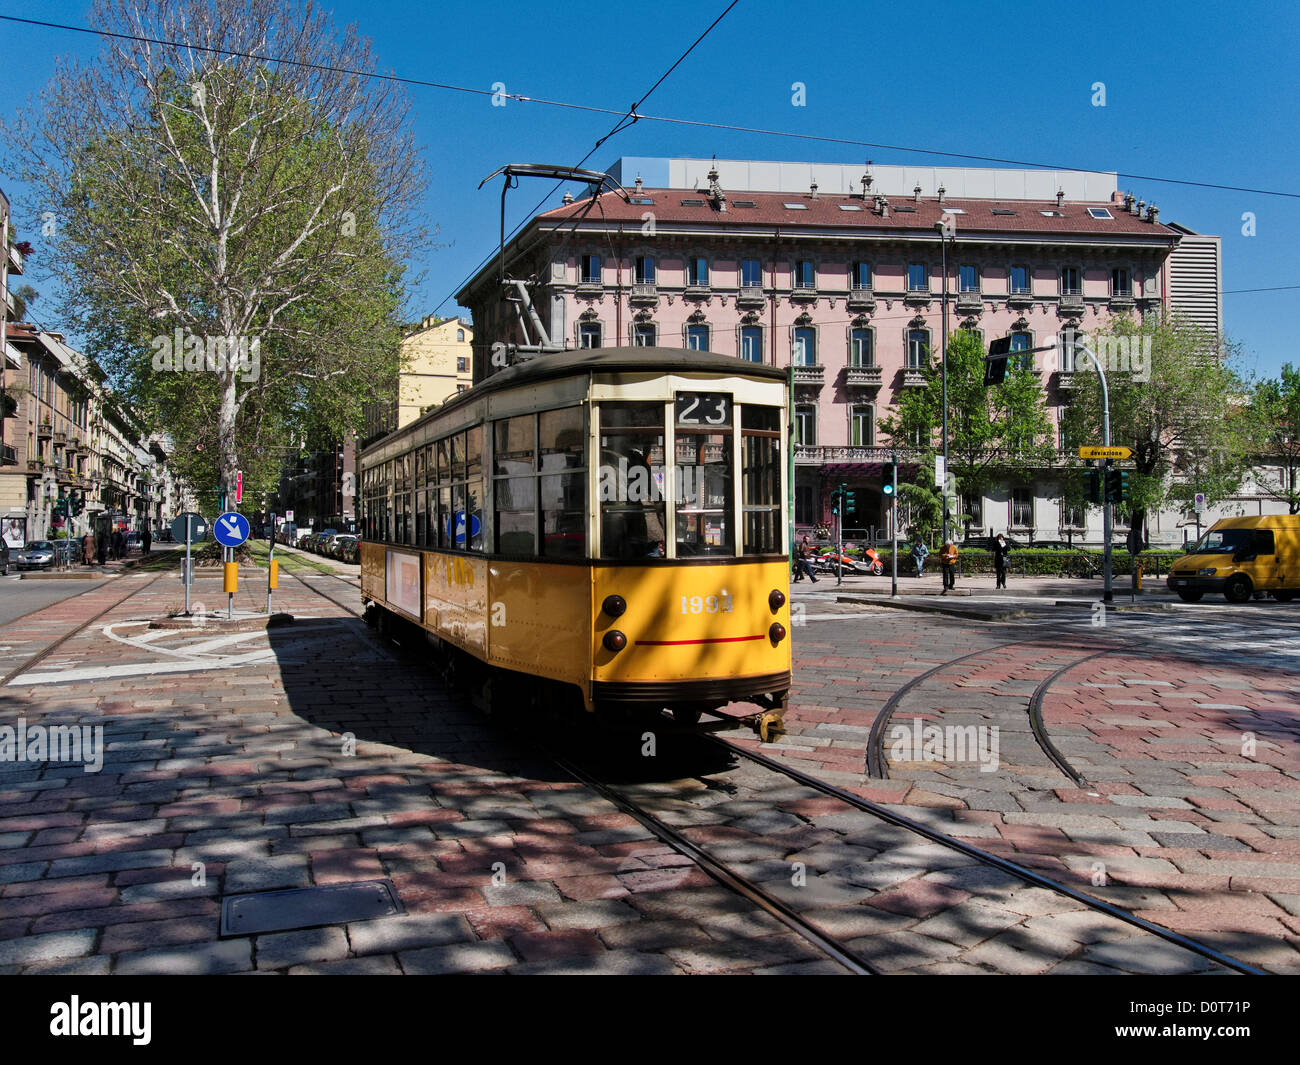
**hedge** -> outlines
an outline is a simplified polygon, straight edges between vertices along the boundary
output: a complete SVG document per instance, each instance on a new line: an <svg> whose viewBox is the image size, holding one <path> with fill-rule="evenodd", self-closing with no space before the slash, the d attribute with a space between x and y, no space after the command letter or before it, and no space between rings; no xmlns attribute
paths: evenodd
<svg viewBox="0 0 1300 1065"><path fill-rule="evenodd" d="M1008 575L1016 576L1101 576L1104 552L1097 550L1053 550L1013 549L1008 556ZM959 548L958 575L991 574L995 572L992 553L985 549ZM1168 574L1171 563L1185 555L1183 551L1147 551L1140 554L1142 572L1148 577L1162 578ZM1130 553L1124 549L1112 552L1112 572L1117 575L1125 575L1131 572ZM899 574L915 573L910 549L900 549L898 560ZM925 563L925 573L938 573L940 568L937 553L931 552ZM877 548L878 555L885 567L886 575L891 571L891 551ZM855 548L845 553L859 559L864 553L862 549Z"/></svg>

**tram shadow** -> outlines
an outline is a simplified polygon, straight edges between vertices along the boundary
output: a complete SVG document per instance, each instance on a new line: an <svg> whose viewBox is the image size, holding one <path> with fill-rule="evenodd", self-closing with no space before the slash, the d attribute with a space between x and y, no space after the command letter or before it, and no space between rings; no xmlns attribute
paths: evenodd
<svg viewBox="0 0 1300 1065"><path fill-rule="evenodd" d="M404 645L378 636L358 618L336 618L312 641L295 637L292 626L268 631L289 709L294 716L325 732L314 745L323 757L349 775L392 775L429 762L540 782L557 783L574 779L556 760L568 759L610 783L647 783L720 773L734 766L734 758L723 747L699 735L684 732L665 719L605 722L582 718L558 724L506 706L494 706L490 716L477 706L471 692L449 689L432 666L431 650L415 636Z"/></svg>

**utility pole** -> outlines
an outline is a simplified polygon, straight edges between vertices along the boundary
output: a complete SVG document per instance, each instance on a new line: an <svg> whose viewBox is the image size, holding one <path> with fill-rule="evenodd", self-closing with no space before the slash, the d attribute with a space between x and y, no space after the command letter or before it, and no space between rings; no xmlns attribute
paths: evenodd
<svg viewBox="0 0 1300 1065"><path fill-rule="evenodd" d="M949 513L949 500L947 491L949 430L948 425L948 406L947 361L948 335L948 273L946 259L947 239L944 222L939 222L935 224L939 232L941 247L942 292L941 319L942 344L941 353L942 401L942 439L943 477L939 487L942 494L942 543L948 543Z"/></svg>

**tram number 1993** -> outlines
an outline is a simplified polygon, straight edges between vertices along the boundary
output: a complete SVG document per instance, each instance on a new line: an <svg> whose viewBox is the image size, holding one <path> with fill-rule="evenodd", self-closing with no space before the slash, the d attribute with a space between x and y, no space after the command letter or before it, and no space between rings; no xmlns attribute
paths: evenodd
<svg viewBox="0 0 1300 1065"><path fill-rule="evenodd" d="M702 597L698 596L691 597L681 596L681 613L685 614L718 613L729 613L733 611L733 601L730 595L723 593L722 595Z"/></svg>

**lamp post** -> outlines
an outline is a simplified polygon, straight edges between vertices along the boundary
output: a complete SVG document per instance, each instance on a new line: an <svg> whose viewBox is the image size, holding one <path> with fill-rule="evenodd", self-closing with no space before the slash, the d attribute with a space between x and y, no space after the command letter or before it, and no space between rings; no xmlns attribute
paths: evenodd
<svg viewBox="0 0 1300 1065"><path fill-rule="evenodd" d="M942 283L941 328L942 429L943 478L940 487L942 501L942 542L947 544L949 533L949 500L947 490L948 466L948 396L947 373L948 321L948 275L946 255L948 239L955 240L955 233L950 236L946 231L945 223L941 221L934 225L940 236Z"/></svg>

